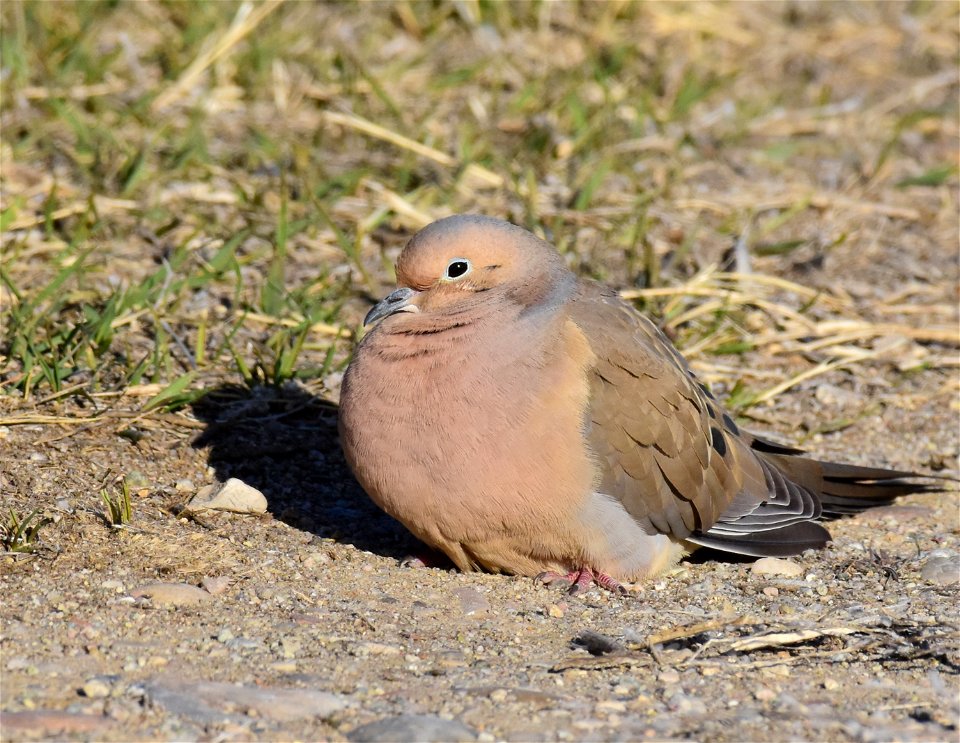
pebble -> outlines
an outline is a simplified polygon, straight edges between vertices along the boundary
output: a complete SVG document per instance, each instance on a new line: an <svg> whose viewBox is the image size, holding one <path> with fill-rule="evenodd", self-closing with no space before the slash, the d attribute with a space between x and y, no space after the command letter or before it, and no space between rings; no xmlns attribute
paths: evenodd
<svg viewBox="0 0 960 743"><path fill-rule="evenodd" d="M455 720L447 720L433 715L415 715L411 714L382 719L359 727L347 734L347 739L353 743L464 743L477 740L477 732Z"/></svg>
<svg viewBox="0 0 960 743"><path fill-rule="evenodd" d="M309 718L325 718L347 707L347 701L339 695L306 689L248 686L217 682L184 683L180 680L172 677L149 682L145 688L147 698L154 704L162 707L169 713L188 717L203 724L218 724L225 719L238 720L244 719L247 715L231 714L233 710L253 711L261 718L284 722Z"/></svg>
<svg viewBox="0 0 960 743"><path fill-rule="evenodd" d="M766 596L773 598L779 596L779 589L774 586L768 586L762 589L762 593Z"/></svg>
<svg viewBox="0 0 960 743"><path fill-rule="evenodd" d="M233 579L227 576L219 576L215 577L205 576L201 582L202 588L212 595L218 595L225 592L233 583Z"/></svg>
<svg viewBox="0 0 960 743"><path fill-rule="evenodd" d="M32 664L27 657L21 656L16 656L9 658L6 664L6 670L13 671L26 670L30 668Z"/></svg>
<svg viewBox="0 0 960 743"><path fill-rule="evenodd" d="M556 604L550 604L548 607L547 612L550 617L556 618L560 618L564 617L565 613L563 608Z"/></svg>
<svg viewBox="0 0 960 743"><path fill-rule="evenodd" d="M765 687L757 690L754 694L755 698L759 701L772 701L777 697L777 693L771 689Z"/></svg>
<svg viewBox="0 0 960 743"><path fill-rule="evenodd" d="M135 598L149 598L154 605L179 606L195 606L213 600L211 594L195 586L183 583L151 583L138 587L129 594Z"/></svg>
<svg viewBox="0 0 960 743"><path fill-rule="evenodd" d="M960 582L960 555L948 550L938 550L930 554L920 573L922 578L932 584L944 586Z"/></svg>
<svg viewBox="0 0 960 743"><path fill-rule="evenodd" d="M109 680L103 677L93 677L85 682L80 691L85 697L93 699L98 698L104 698L109 696L112 689L112 685Z"/></svg>
<svg viewBox="0 0 960 743"><path fill-rule="evenodd" d="M863 399L861 395L829 383L819 383L814 393L817 400L825 405L836 405L842 407L857 406L862 405Z"/></svg>
<svg viewBox="0 0 960 743"><path fill-rule="evenodd" d="M775 575L791 577L799 576L803 574L804 568L796 562L784 559L771 557L765 557L757 560L751 567L751 572L760 575Z"/></svg>
<svg viewBox="0 0 960 743"><path fill-rule="evenodd" d="M490 605L486 598L475 589L471 587L460 587L453 590L453 594L458 597L462 611L465 616L473 616L485 614L491 609Z"/></svg>
<svg viewBox="0 0 960 743"><path fill-rule="evenodd" d="M608 712L619 713L626 712L627 708L624 702L616 700L600 700L595 707L595 711L600 712Z"/></svg>
<svg viewBox="0 0 960 743"><path fill-rule="evenodd" d="M398 646L375 642L362 642L355 644L352 648L353 655L360 656L372 655L374 656L401 655L402 649Z"/></svg>
<svg viewBox="0 0 960 743"><path fill-rule="evenodd" d="M241 513L261 514L266 512L268 504L264 495L258 490L236 478L231 478L219 486L210 485L201 488L190 502L189 507L191 511L217 510Z"/></svg>
<svg viewBox="0 0 960 743"><path fill-rule="evenodd" d="M186 479L181 479L176 481L175 486L175 490L178 492L191 492L195 490L195 486L192 480Z"/></svg>
<svg viewBox="0 0 960 743"><path fill-rule="evenodd" d="M666 685L672 685L680 682L680 676L678 672L672 669L668 669L660 673L658 677L659 682Z"/></svg>

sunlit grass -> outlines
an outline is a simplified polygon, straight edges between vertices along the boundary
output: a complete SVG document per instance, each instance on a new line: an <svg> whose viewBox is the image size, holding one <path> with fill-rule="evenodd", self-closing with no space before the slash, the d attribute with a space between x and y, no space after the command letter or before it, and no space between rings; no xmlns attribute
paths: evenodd
<svg viewBox="0 0 960 743"><path fill-rule="evenodd" d="M717 266L771 273L873 240L882 231L923 225L947 237L955 230L956 155L955 7L922 3L905 10L918 33L916 55L905 61L894 44L902 19L881 4L841 8L662 3L384 3L364 7L297 3L6 3L2 12L2 165L0 176L0 384L6 394L30 403L113 393L155 384L152 394L135 397L142 413L178 411L224 383L281 385L294 379L321 392L336 386L366 302L387 289L397 248L415 229L448 212L479 211L521 222L553 241L579 273L615 284L657 318L704 371L713 358L789 354L808 363L793 376L868 359L878 326L910 330L912 317L868 311L829 288L802 294L788 287L714 278ZM926 368L950 363L936 345L955 343L950 312L934 314L914 343L933 344ZM740 410L768 399L772 388L746 369L740 382L718 372ZM857 51L870 41L871 67ZM823 161L838 175L820 177Z"/></svg>

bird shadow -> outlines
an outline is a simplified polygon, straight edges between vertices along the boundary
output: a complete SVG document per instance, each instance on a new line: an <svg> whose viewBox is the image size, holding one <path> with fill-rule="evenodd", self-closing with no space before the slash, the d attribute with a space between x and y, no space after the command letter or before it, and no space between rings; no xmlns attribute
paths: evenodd
<svg viewBox="0 0 960 743"><path fill-rule="evenodd" d="M221 482L234 477L261 491L267 500L269 512L282 522L318 536L353 545L359 549L389 557L400 558L416 550L418 542L403 527L373 504L352 475L342 453L337 432L337 405L294 385L278 387L225 384L214 389L193 405L193 412L207 426L192 442L194 448L207 450L208 461Z"/></svg>
<svg viewBox="0 0 960 743"><path fill-rule="evenodd" d="M352 545L361 550L398 559L415 554L431 565L446 566L448 562L438 553L433 553L368 498L350 471L342 451L337 430L338 405L294 385L249 387L237 384L223 384L192 405L194 414L206 427L192 442L194 448L207 450L208 462L221 482L234 477L261 491L267 499L269 512L280 521L321 538ZM689 563L722 562L748 562L757 559L701 548L685 559Z"/></svg>

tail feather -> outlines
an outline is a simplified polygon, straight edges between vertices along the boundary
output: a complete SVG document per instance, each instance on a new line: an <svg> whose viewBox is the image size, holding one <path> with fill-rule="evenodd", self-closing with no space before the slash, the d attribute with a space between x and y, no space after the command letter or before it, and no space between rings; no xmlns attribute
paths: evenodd
<svg viewBox="0 0 960 743"><path fill-rule="evenodd" d="M857 513L870 508L887 505L900 496L940 490L939 484L929 482L937 477L913 472L822 461L800 456L776 454L761 454L785 474L788 478L819 495L825 517Z"/></svg>
<svg viewBox="0 0 960 743"><path fill-rule="evenodd" d="M688 541L701 546L742 555L758 557L786 557L799 554L809 549L822 549L831 539L828 530L814 521L806 521L793 524L785 527L757 532L726 535L713 533L697 533L687 538Z"/></svg>
<svg viewBox="0 0 960 743"><path fill-rule="evenodd" d="M770 490L770 499L741 514L731 514L732 518L721 519L708 530L691 535L687 541L698 545L748 556L791 556L812 548L822 548L830 539L830 534L816 519L831 519L890 504L899 496L942 490L941 481L951 479L906 471L827 462L804 456L802 451L755 437L749 441L756 456L762 461ZM776 521L796 520L796 512L788 507L796 500L798 504L805 498L781 498L786 506L776 499L781 495L797 494L812 500L817 507L811 511L809 520L778 525Z"/></svg>

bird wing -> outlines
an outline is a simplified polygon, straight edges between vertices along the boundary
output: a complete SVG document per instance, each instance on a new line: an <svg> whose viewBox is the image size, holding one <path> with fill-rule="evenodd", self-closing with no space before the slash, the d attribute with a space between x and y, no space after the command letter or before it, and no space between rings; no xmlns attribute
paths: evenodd
<svg viewBox="0 0 960 743"><path fill-rule="evenodd" d="M754 438L741 431L660 330L610 290L584 281L578 294L570 303L570 316L585 335L596 358L589 372L591 393L588 417L588 440L600 470L600 491L619 500L627 511L645 530L745 554L794 554L808 547L822 546L830 537L824 528L810 522L821 514L816 493L791 481L773 463L750 448Z"/></svg>

